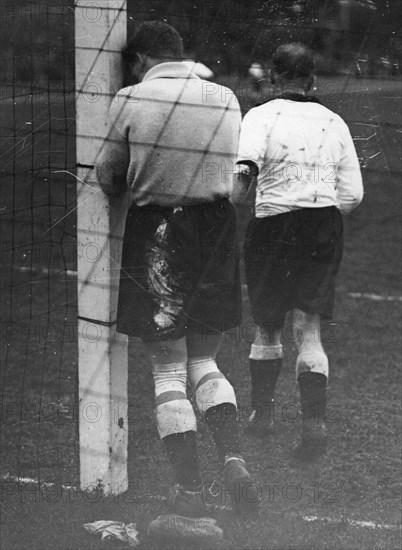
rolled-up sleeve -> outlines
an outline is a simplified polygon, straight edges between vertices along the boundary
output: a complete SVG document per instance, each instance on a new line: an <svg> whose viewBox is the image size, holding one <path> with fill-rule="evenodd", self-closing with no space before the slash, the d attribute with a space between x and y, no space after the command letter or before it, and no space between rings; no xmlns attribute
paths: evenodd
<svg viewBox="0 0 402 550"><path fill-rule="evenodd" d="M253 108L247 113L242 121L237 159L238 164L244 161L252 161L258 168L260 170L263 164L266 151L266 128L258 109Z"/></svg>

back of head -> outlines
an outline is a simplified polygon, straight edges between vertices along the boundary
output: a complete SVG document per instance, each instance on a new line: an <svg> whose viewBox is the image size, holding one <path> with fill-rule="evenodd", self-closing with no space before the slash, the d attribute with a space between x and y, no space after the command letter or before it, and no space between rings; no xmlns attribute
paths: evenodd
<svg viewBox="0 0 402 550"><path fill-rule="evenodd" d="M273 68L275 73L279 78L291 81L291 80L312 79L314 72L314 58L310 49L306 46L300 43L289 43L278 47L273 57Z"/></svg>
<svg viewBox="0 0 402 550"><path fill-rule="evenodd" d="M137 53L146 55L152 58L167 60L182 60L183 56L183 46L182 39L177 30L168 24L160 21L148 21L140 24L122 52L124 61L129 65L135 61Z"/></svg>

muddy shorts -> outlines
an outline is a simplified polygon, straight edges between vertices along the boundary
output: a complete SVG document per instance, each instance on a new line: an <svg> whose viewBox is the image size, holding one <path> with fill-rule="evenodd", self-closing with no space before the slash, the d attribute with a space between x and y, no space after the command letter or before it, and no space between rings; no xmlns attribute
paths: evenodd
<svg viewBox="0 0 402 550"><path fill-rule="evenodd" d="M324 318L331 318L333 314L335 289L335 278L338 272L343 253L343 221L339 210L334 206L324 208L306 208L269 217L252 219L248 225L244 247L246 276L249 296L254 319L256 323L262 326L270 324L282 325L287 311L297 308L309 313L318 313Z"/></svg>
<svg viewBox="0 0 402 550"><path fill-rule="evenodd" d="M127 217L124 236L117 319L117 331L128 335L140 337L145 341L180 339L189 330L196 333L215 334L239 325L241 320L241 292L236 231L236 220L233 207L226 198L215 202L181 207L131 206Z"/></svg>

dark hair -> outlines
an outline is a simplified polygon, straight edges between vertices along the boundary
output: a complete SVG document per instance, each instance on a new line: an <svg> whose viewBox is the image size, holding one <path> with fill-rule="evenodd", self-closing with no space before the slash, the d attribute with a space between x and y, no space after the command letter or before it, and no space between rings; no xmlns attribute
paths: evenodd
<svg viewBox="0 0 402 550"><path fill-rule="evenodd" d="M183 46L182 39L177 30L168 24L160 21L148 21L140 24L133 35L129 40L122 53L125 63L129 65L135 61L137 53L142 53L154 58L162 58L183 59Z"/></svg>
<svg viewBox="0 0 402 550"><path fill-rule="evenodd" d="M301 43L290 43L279 46L275 52L273 58L273 68L277 75L290 80L304 78L311 78L314 72L314 59L312 51L308 47Z"/></svg>

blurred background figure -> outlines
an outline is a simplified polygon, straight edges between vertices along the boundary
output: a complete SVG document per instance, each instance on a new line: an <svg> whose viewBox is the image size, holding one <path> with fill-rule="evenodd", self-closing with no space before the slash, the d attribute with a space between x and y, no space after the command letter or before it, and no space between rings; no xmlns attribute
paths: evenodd
<svg viewBox="0 0 402 550"><path fill-rule="evenodd" d="M260 63L252 63L248 70L248 73L253 90L259 93L261 92L261 81L264 77L264 70Z"/></svg>

